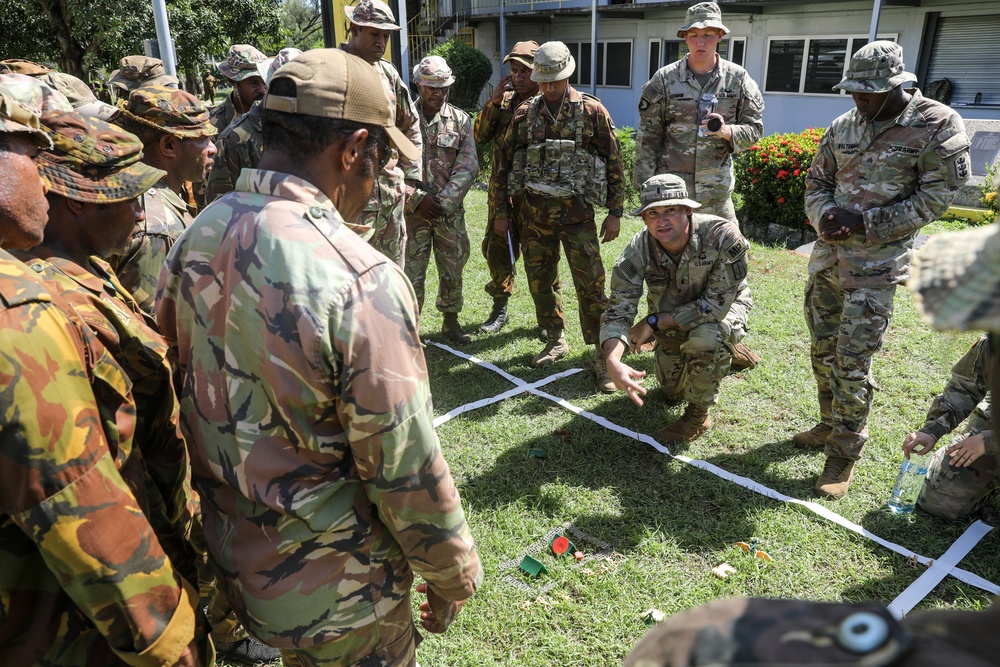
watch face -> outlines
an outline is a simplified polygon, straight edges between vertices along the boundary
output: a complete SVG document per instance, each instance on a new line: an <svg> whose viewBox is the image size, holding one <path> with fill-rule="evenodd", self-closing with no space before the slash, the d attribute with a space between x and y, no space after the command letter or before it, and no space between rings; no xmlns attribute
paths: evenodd
<svg viewBox="0 0 1000 667"><path fill-rule="evenodd" d="M658 318L656 314L649 314L646 319L647 324L654 328L657 326Z"/></svg>

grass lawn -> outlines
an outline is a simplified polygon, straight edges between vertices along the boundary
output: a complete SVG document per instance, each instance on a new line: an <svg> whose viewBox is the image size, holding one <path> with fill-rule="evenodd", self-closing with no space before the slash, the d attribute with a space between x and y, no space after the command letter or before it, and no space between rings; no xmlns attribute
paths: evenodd
<svg viewBox="0 0 1000 667"><path fill-rule="evenodd" d="M818 600L892 600L925 570L900 556L797 507L766 499L605 429L542 398L522 395L458 416L437 430L461 494L486 572L485 583L445 636L426 636L416 656L423 667L505 665L518 667L618 665L647 628L640 617L650 607L671 614L708 601L731 596L797 597ZM746 343L764 359L757 369L725 378L712 430L683 451L794 497L809 499L824 456L792 446L790 435L813 425L818 416L802 306L807 260L789 250L753 245L749 276L755 304ZM874 376L880 387L869 426L871 438L847 499L819 502L878 535L931 558L938 558L966 528L919 513L899 518L882 509L897 473L903 436L921 425L931 399L945 384L951 367L977 335L934 333L915 313L910 293L902 287L884 349L875 358ZM533 369L528 361L541 347L521 265L511 305L512 322L497 336L478 335L464 350L530 382L576 366L587 370L545 386L546 391L620 425L649 435L682 412L659 399L651 354L629 361L647 371L648 403L638 409L621 392L608 396L595 393L590 370L593 351L582 343L572 282L562 262L562 277L571 355L550 369ZM512 388L502 377L430 345L426 349L436 415ZM549 573L531 581L509 565L550 532L568 522L590 538L613 544L614 558L582 563L541 554ZM465 273L465 308L459 319L470 332L490 313L491 301L482 288L488 276L479 248L486 219L486 193L473 191L465 201L473 253ZM989 604L988 594L948 577L917 608L981 608ZM1000 581L1000 551L991 533L959 566L993 581ZM432 264L427 284L427 307L422 324L425 337L440 341L441 316L432 308L438 279ZM628 239L642 227L639 218L624 218L620 238L602 249L608 273ZM757 537L772 563L745 555L734 543ZM738 572L721 581L710 570L725 561ZM576 544L592 554L598 549L578 539ZM545 449L544 459L528 452Z"/></svg>

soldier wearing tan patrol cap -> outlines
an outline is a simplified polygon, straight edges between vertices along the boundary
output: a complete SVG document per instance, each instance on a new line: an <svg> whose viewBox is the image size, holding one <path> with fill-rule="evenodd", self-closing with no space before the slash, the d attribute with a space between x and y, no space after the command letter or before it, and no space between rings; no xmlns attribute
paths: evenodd
<svg viewBox="0 0 1000 667"><path fill-rule="evenodd" d="M426 365L419 336L413 292L401 269L358 237L348 224L363 213L379 170L394 149L413 161L420 153L397 127L377 73L369 63L336 48L306 51L275 73L264 101L263 128L266 150L257 169L244 169L233 192L206 207L172 249L162 276L156 316L167 338L175 342L182 375L182 415L189 428L195 484L202 495L206 543L222 588L250 633L280 650L284 665L413 665L416 636L409 597L415 572L424 578L421 624L429 632L444 632L481 581L481 568L456 489L434 433Z"/></svg>

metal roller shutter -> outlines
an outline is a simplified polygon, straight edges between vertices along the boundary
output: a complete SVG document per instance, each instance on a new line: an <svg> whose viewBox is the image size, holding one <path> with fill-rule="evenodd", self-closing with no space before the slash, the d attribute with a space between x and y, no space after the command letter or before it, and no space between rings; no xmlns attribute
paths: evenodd
<svg viewBox="0 0 1000 667"><path fill-rule="evenodd" d="M1000 14L996 15L949 17L943 16L939 19L925 82L919 82L923 88L930 82L945 78L950 79L954 87L951 103L952 107L975 104L977 93L981 93L980 105L1000 106L1000 39Z"/></svg>

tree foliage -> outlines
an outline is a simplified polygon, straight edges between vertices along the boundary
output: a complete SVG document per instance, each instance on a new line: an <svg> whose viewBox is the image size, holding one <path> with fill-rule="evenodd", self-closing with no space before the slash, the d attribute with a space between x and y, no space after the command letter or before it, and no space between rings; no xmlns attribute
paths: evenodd
<svg viewBox="0 0 1000 667"><path fill-rule="evenodd" d="M449 99L451 103L467 111L478 110L480 93L492 75L492 64L487 56L461 39L452 38L434 48L429 54L443 57L451 68L456 81L451 88Z"/></svg>

